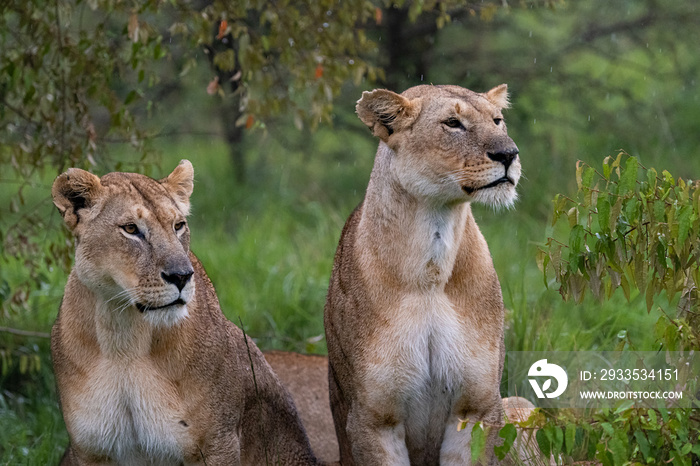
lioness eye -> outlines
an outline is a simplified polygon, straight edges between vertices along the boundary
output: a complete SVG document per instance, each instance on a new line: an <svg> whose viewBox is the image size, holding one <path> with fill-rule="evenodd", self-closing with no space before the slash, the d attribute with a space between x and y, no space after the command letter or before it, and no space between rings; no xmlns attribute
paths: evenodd
<svg viewBox="0 0 700 466"><path fill-rule="evenodd" d="M122 225L121 227L126 233L131 235L135 235L139 234L139 230L137 226L135 224L131 223L130 224Z"/></svg>
<svg viewBox="0 0 700 466"><path fill-rule="evenodd" d="M180 231L185 226L185 222L183 221L182 221L175 224L174 227L176 231Z"/></svg>
<svg viewBox="0 0 700 466"><path fill-rule="evenodd" d="M500 123L504 120L501 118L494 118L493 120L496 125L500 125Z"/></svg>
<svg viewBox="0 0 700 466"><path fill-rule="evenodd" d="M463 126L459 120L455 118L450 118L442 123L451 128L458 128L463 127Z"/></svg>

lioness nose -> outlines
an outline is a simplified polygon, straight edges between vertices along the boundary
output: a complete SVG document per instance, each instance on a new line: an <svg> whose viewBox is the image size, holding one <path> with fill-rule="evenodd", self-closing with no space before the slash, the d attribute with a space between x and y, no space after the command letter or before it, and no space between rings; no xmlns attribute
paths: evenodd
<svg viewBox="0 0 700 466"><path fill-rule="evenodd" d="M161 277L167 282L173 284L181 291L188 282L193 274L193 270L188 270L167 274L164 272L161 273Z"/></svg>
<svg viewBox="0 0 700 466"><path fill-rule="evenodd" d="M504 149L497 152L487 152L488 157L492 160L504 164L506 171L520 151L516 147L511 147L513 148Z"/></svg>

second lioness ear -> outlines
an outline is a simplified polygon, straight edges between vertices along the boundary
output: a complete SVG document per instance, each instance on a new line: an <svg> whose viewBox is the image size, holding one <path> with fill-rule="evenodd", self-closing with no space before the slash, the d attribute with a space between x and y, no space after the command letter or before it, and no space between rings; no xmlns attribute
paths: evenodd
<svg viewBox="0 0 700 466"><path fill-rule="evenodd" d="M502 84L497 86L490 90L486 94L486 98L493 104L498 107L502 109L511 107L510 106L507 84Z"/></svg>
<svg viewBox="0 0 700 466"><path fill-rule="evenodd" d="M170 175L160 181L172 194L178 206L185 215L189 215L190 205L190 197L193 191L194 173L192 164L188 160L183 159Z"/></svg>
<svg viewBox="0 0 700 466"><path fill-rule="evenodd" d="M61 214L68 228L72 231L76 228L80 220L80 210L92 207L97 199L102 189L100 179L95 175L84 170L76 168L70 168L65 172L58 176L54 182L52 188L52 195L53 201Z"/></svg>
<svg viewBox="0 0 700 466"><path fill-rule="evenodd" d="M389 90L380 90L368 92L363 92L362 98L357 102L356 111L362 122L369 127L375 136L386 142L391 134L406 128L413 124L421 109L421 103L419 99L410 100Z"/></svg>

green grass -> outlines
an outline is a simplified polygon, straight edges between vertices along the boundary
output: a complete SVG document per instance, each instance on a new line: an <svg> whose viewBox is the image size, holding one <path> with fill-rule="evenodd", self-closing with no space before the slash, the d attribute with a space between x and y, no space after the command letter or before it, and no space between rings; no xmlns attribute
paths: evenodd
<svg viewBox="0 0 700 466"><path fill-rule="evenodd" d="M50 366L47 341L33 343L42 346L41 368L30 376L16 372L3 375L0 396L0 457L0 465L32 465L57 464L68 442L68 438L56 398L54 381Z"/></svg>
<svg viewBox="0 0 700 466"><path fill-rule="evenodd" d="M225 146L217 140L183 139L161 144L162 158L154 176L166 176L183 157L191 160L195 168L195 184L190 221L192 248L204 265L216 287L224 314L238 325L240 321L260 347L324 353L323 326L323 306L334 253L344 221L362 197L371 169L376 143L369 137L356 136L352 131L322 130L312 136L292 132L277 139L268 138L248 143L246 149L252 168L247 186L237 186ZM569 350L616 349L621 331L640 349L653 349L652 326L656 319L638 298L628 304L620 295L602 305L588 298L580 304L562 302L553 283L548 290L534 261L536 244L545 237L546 217L541 214L549 208L536 199L550 198L555 194L523 182L521 206L536 206L499 212L475 206L475 214L490 248L501 283L507 312L506 350ZM37 372L21 373L16 365L0 379L0 464L56 464L67 439L58 408L48 356L48 342L41 339L26 339L0 334L0 346L12 343L16 347L37 345L43 367ZM31 309L3 319L5 326L48 332L59 304L65 279L63 271L46 269L42 278L45 282L31 297ZM22 263L8 263L2 273L10 282L24 279ZM33 196L47 197L51 178L46 174ZM60 216L53 212L48 224L59 229Z"/></svg>

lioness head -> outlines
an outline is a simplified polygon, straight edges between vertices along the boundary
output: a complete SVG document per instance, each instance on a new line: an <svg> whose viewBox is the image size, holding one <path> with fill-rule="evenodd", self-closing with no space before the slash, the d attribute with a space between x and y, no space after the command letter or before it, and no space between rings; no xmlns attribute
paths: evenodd
<svg viewBox="0 0 700 466"><path fill-rule="evenodd" d="M364 92L356 107L359 118L393 151L392 169L404 188L415 196L431 199L438 203L476 201L496 206L513 204L517 197L515 188L521 172L517 146L508 135L502 112L509 104L506 84L502 84L485 93L477 93L458 86L442 86L422 85L411 88L399 95L386 89Z"/></svg>
<svg viewBox="0 0 700 466"><path fill-rule="evenodd" d="M138 313L155 325L172 325L187 316L187 305L194 295L193 267L188 257L190 235L186 220L189 210L189 198L193 189L193 167L189 161L183 160L168 177L158 181L142 175L130 173L110 173L100 178L86 171L72 168L58 177L52 187L53 200L68 227L77 238L74 269L79 280L112 312L129 312Z"/></svg>

